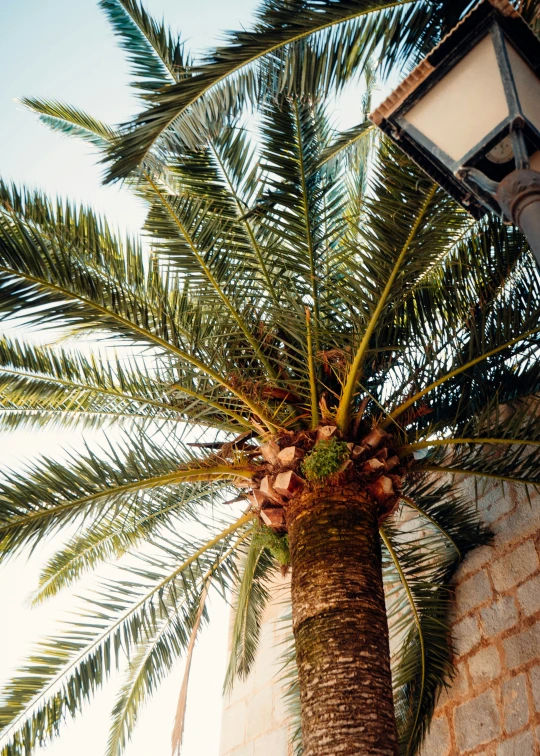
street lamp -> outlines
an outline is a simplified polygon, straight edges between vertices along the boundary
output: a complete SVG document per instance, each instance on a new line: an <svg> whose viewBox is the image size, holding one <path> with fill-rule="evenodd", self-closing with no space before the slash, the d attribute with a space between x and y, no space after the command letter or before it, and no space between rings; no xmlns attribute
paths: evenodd
<svg viewBox="0 0 540 756"><path fill-rule="evenodd" d="M540 265L540 41L509 0L482 0L402 83L369 118L386 133L425 171L476 218L493 211L519 226L528 238L531 247Z"/></svg>

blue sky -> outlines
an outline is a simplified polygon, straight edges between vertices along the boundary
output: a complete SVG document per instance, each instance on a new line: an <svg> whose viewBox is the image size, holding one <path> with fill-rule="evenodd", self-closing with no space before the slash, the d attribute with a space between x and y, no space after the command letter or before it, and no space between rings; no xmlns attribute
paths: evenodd
<svg viewBox="0 0 540 756"><path fill-rule="evenodd" d="M22 96L37 96L55 98L74 104L108 123L118 123L126 120L141 108L130 91L127 63L96 0L1 0L2 18L0 29L0 173L3 177L86 202L106 213L112 221L134 230L139 227L142 210L134 199L116 187L105 188L100 185L102 168L86 146L47 131L34 116L13 100ZM219 40L221 30L249 24L256 1L251 0L146 0L145 6L155 17L164 17L172 28L179 31L192 49L199 50Z"/></svg>

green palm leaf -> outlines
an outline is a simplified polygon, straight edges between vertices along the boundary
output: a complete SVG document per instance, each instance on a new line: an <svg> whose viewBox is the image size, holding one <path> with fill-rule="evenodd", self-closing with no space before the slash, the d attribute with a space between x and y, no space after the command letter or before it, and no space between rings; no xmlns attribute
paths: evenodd
<svg viewBox="0 0 540 756"><path fill-rule="evenodd" d="M258 94L255 68L260 61L280 53L285 47L294 49L281 64L282 70L295 72L306 61L305 49L301 43L309 39L316 47L311 59L323 74L318 80L331 85L344 81L349 74L350 54L357 67L367 59L354 53L369 39L368 55L380 46L387 65L403 61L414 51L418 54L430 48L441 33L441 11L420 0L313 0L283 4L274 0L266 0L262 6L253 29L228 33L228 47L218 48L207 58L202 67L194 67L192 76L157 93L152 107L137 118L133 128L128 128L110 155L115 162L109 176L109 181L124 177L140 164L167 129L173 127L177 134L193 147L193 137L219 116L220 108L230 111L236 100ZM467 3L461 2L448 9L443 2L442 16L447 15L447 22L452 26ZM201 115L190 118L190 109L200 104ZM315 82L311 76L308 91L313 91ZM292 83L290 79L282 84L284 90Z"/></svg>
<svg viewBox="0 0 540 756"><path fill-rule="evenodd" d="M458 495L452 486L436 484L433 480L426 479L406 489L406 496L413 505L408 511L414 515L407 528L407 534L401 533L395 522L385 528L382 537L385 548L385 578L388 582L387 597L393 649L393 672L397 718L400 737L400 755L415 754L427 730L441 687L451 680L453 672L449 647L449 615L452 599L451 579L459 563L471 549L489 541L489 535L482 526L470 502Z"/></svg>
<svg viewBox="0 0 540 756"><path fill-rule="evenodd" d="M252 536L240 566L241 579L235 590L235 599L233 607L234 621L231 638L231 651L224 686L225 690L230 691L237 678L246 679L255 661L255 654L258 644L262 616L270 595L268 581L275 568L275 566L262 538L256 531Z"/></svg>
<svg viewBox="0 0 540 756"><path fill-rule="evenodd" d="M100 5L107 15L122 47L126 51L133 75L139 79L132 84L143 92L143 97L162 88L166 84L178 81L185 77L191 65L189 58L184 52L184 47L179 38L166 28L165 23L160 23L153 19L137 0L101 0Z"/></svg>
<svg viewBox="0 0 540 756"><path fill-rule="evenodd" d="M164 394L170 386L165 375L150 374L144 361L109 355L92 354L89 358L83 353L56 347L41 347L3 338L0 342L0 411L6 422L8 413L19 412L19 418L30 422L33 417L38 421L45 416L60 423L97 416L97 420L110 416L111 420L131 417L135 419L180 420L182 415L171 401L164 400Z"/></svg>
<svg viewBox="0 0 540 756"><path fill-rule="evenodd" d="M167 445L152 440L147 433L141 432L138 439L133 434L126 438L124 444L110 445L99 456L89 449L85 455L75 456L67 463L45 458L38 461L21 473L7 473L0 487L0 555L5 558L33 545L41 538L72 522L94 524L104 517L126 517L128 529L140 520L140 512L148 493L158 489L171 490L195 480L217 480L251 475L243 466L213 465L194 459L187 447L182 448L181 439L171 439ZM177 503L181 507L182 497L178 496Z"/></svg>
<svg viewBox="0 0 540 756"><path fill-rule="evenodd" d="M439 692L452 676L448 622L454 569L471 549L489 540L459 482L466 478L539 487L538 444L540 278L523 235L494 218L475 223L393 146L364 123L337 135L330 105L347 82L358 80L366 111L376 69L380 78L408 70L462 17L466 0L263 0L252 29L229 34L227 43L199 61L190 60L178 38L133 0L102 0L101 4L128 56L135 86L149 108L130 125L113 129L72 106L40 98L23 101L50 128L85 140L114 161L111 173L147 204L146 241L122 240L92 211L3 184L0 188L0 317L8 325L60 329L64 338L87 335L104 343L42 346L8 337L0 339L0 416L6 428L116 428L106 443L61 461L44 456L0 480L0 557L30 553L43 538L70 533L42 571L33 602L40 603L90 573L120 560L120 570L85 601L77 622L43 644L7 687L1 716L3 756L23 755L55 734L66 715L78 713L117 664L126 675L113 714L108 754L121 755L146 702L181 654L192 653L207 589L233 596L234 621L227 687L253 668L264 609L276 569L287 561L287 539L258 521L263 487L288 465L269 461L279 448L311 452L319 426L337 425L353 450L375 426L388 431L401 508L381 529L392 647L396 710L403 756L418 752ZM299 701L293 649L287 665L292 699ZM338 473L356 476L363 461ZM249 507L239 520L235 505Z"/></svg>
<svg viewBox="0 0 540 756"><path fill-rule="evenodd" d="M132 580L104 584L100 595L88 602L87 615L70 627L62 638L53 638L42 644L37 655L30 659L22 677L14 680L6 689L5 702L0 710L0 726L6 731L2 734L7 743L2 752L7 756L12 748L30 747L30 739L43 742L56 734L59 713L75 715L80 709L82 701L92 695L124 654L129 656L144 638L158 632L160 624L172 613L186 628L185 639L189 638L189 628L193 618L193 608L198 606L198 586L239 529L252 518L248 514L195 550L192 542L176 541L174 555L170 553L171 533L156 557L147 556L144 560L152 570L155 579L149 578L148 571L134 568ZM221 583L225 582L229 571L225 562L219 566ZM26 718L32 722L32 731L24 726Z"/></svg>

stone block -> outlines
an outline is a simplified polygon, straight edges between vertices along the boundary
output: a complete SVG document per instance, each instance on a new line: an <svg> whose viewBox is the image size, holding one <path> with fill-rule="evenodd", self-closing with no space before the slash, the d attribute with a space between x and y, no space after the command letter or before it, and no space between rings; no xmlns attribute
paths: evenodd
<svg viewBox="0 0 540 756"><path fill-rule="evenodd" d="M248 676L244 679L236 677L231 693L225 698L226 705L229 706L241 700L250 696L254 692L255 676L253 669Z"/></svg>
<svg viewBox="0 0 540 756"><path fill-rule="evenodd" d="M255 752L254 747L254 743L250 742L245 744L239 748L233 750L226 753L221 756L259 756Z"/></svg>
<svg viewBox="0 0 540 756"><path fill-rule="evenodd" d="M454 643L454 650L457 657L463 656L468 653L480 642L481 638L479 624L477 618L473 616L469 616L454 625L452 632Z"/></svg>
<svg viewBox="0 0 540 756"><path fill-rule="evenodd" d="M501 725L494 693L491 689L456 708L454 712L454 725L457 745L460 753L475 749L479 746L490 742L499 736L501 732Z"/></svg>
<svg viewBox="0 0 540 756"><path fill-rule="evenodd" d="M501 672L501 667L499 653L495 645L480 649L480 650L468 659L468 665L469 671L474 685L480 685L490 682L499 676Z"/></svg>
<svg viewBox="0 0 540 756"><path fill-rule="evenodd" d="M456 676L453 682L453 689L456 694L463 695L469 690L469 683L466 666L465 662L461 662L456 665Z"/></svg>
<svg viewBox="0 0 540 756"><path fill-rule="evenodd" d="M518 667L540 657L540 622L537 622L531 627L504 640L503 644L505 653L507 667L511 669Z"/></svg>
<svg viewBox="0 0 540 756"><path fill-rule="evenodd" d="M487 545L475 549L467 555L461 564L456 574L457 581L461 580L467 575L477 571L479 569L492 560L495 552L493 547Z"/></svg>
<svg viewBox="0 0 540 756"><path fill-rule="evenodd" d="M529 720L529 708L527 690L526 678L525 674L521 674L504 683L502 687L503 705L504 725L506 732L512 733L520 729L526 725Z"/></svg>
<svg viewBox="0 0 540 756"><path fill-rule="evenodd" d="M437 717L432 720L429 730L421 750L421 756L451 756L451 747L450 734L448 722L445 717Z"/></svg>
<svg viewBox="0 0 540 756"><path fill-rule="evenodd" d="M535 756L536 751L532 732L528 731L520 734L499 744L496 752L496 756Z"/></svg>
<svg viewBox="0 0 540 756"><path fill-rule="evenodd" d="M525 616L529 616L540 611L540 575L536 575L519 587L517 593L518 603Z"/></svg>
<svg viewBox="0 0 540 756"><path fill-rule="evenodd" d="M276 683L273 689L273 706L272 713L274 725L286 725L288 720L287 703L285 696L285 686L278 683Z"/></svg>
<svg viewBox="0 0 540 756"><path fill-rule="evenodd" d="M508 543L517 538L522 538L528 535L536 535L540 527L540 506L530 506L525 497L523 497L523 501L516 510L497 523L495 530L495 544L496 548Z"/></svg>
<svg viewBox="0 0 540 756"><path fill-rule="evenodd" d="M273 625L284 626L284 616L289 611L290 597L290 574L283 578L278 574L273 581L270 588L271 592L271 598L266 606L263 617L263 623L279 618L279 622L272 622ZM290 629L290 621L288 627Z"/></svg>
<svg viewBox="0 0 540 756"><path fill-rule="evenodd" d="M289 738L287 728L278 729L257 738L254 742L254 753L258 756L287 756L288 752L288 742Z"/></svg>
<svg viewBox="0 0 540 756"><path fill-rule="evenodd" d="M443 688L439 696L437 703L438 707L443 707L450 701L454 701L457 697L462 696L468 691L469 685L465 661L456 665L456 674L448 688Z"/></svg>
<svg viewBox="0 0 540 756"><path fill-rule="evenodd" d="M529 540L519 546L511 552L495 562L491 567L491 573L495 587L497 591L506 591L521 583L538 570L540 564L533 540Z"/></svg>
<svg viewBox="0 0 540 756"><path fill-rule="evenodd" d="M253 671L255 679L255 690L259 690L271 684L275 684L277 674L281 666L279 662L280 649L276 649L274 637L275 622L271 622L267 625L263 625L261 629L261 637L259 647L257 653L256 663Z"/></svg>
<svg viewBox="0 0 540 756"><path fill-rule="evenodd" d="M491 600L493 595L491 584L486 570L481 570L466 580L456 586L456 608L458 616L463 616L480 605Z"/></svg>
<svg viewBox="0 0 540 756"><path fill-rule="evenodd" d="M502 492L501 488L495 488L479 500L478 507L480 513L484 521L490 526L505 515L512 511L514 507L514 503L506 490L506 495Z"/></svg>
<svg viewBox="0 0 540 756"><path fill-rule="evenodd" d="M251 740L270 730L273 725L272 716L273 694L272 686L270 685L258 692L249 700L247 708L246 735L246 740Z"/></svg>
<svg viewBox="0 0 540 756"><path fill-rule="evenodd" d="M529 670L529 676L533 697L534 705L536 712L540 712L540 666L535 666ZM539 745L540 747L540 740Z"/></svg>
<svg viewBox="0 0 540 756"><path fill-rule="evenodd" d="M237 748L244 745L245 738L247 709L245 701L241 701L224 709L222 718L221 735L220 753L227 754Z"/></svg>
<svg viewBox="0 0 540 756"><path fill-rule="evenodd" d="M507 596L501 598L490 606L482 609L480 613L485 637L491 637L507 630L515 625L518 620L518 614L514 598L511 596Z"/></svg>

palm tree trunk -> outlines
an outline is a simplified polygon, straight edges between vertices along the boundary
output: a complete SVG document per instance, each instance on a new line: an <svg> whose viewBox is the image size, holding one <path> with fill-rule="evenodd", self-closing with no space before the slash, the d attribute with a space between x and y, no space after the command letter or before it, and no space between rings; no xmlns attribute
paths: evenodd
<svg viewBox="0 0 540 756"><path fill-rule="evenodd" d="M293 623L297 655L301 700L304 752L305 756L397 756L397 736L392 691L387 620L383 590L377 506L358 486L350 485L330 487L307 493L291 501L287 515L291 554Z"/></svg>

